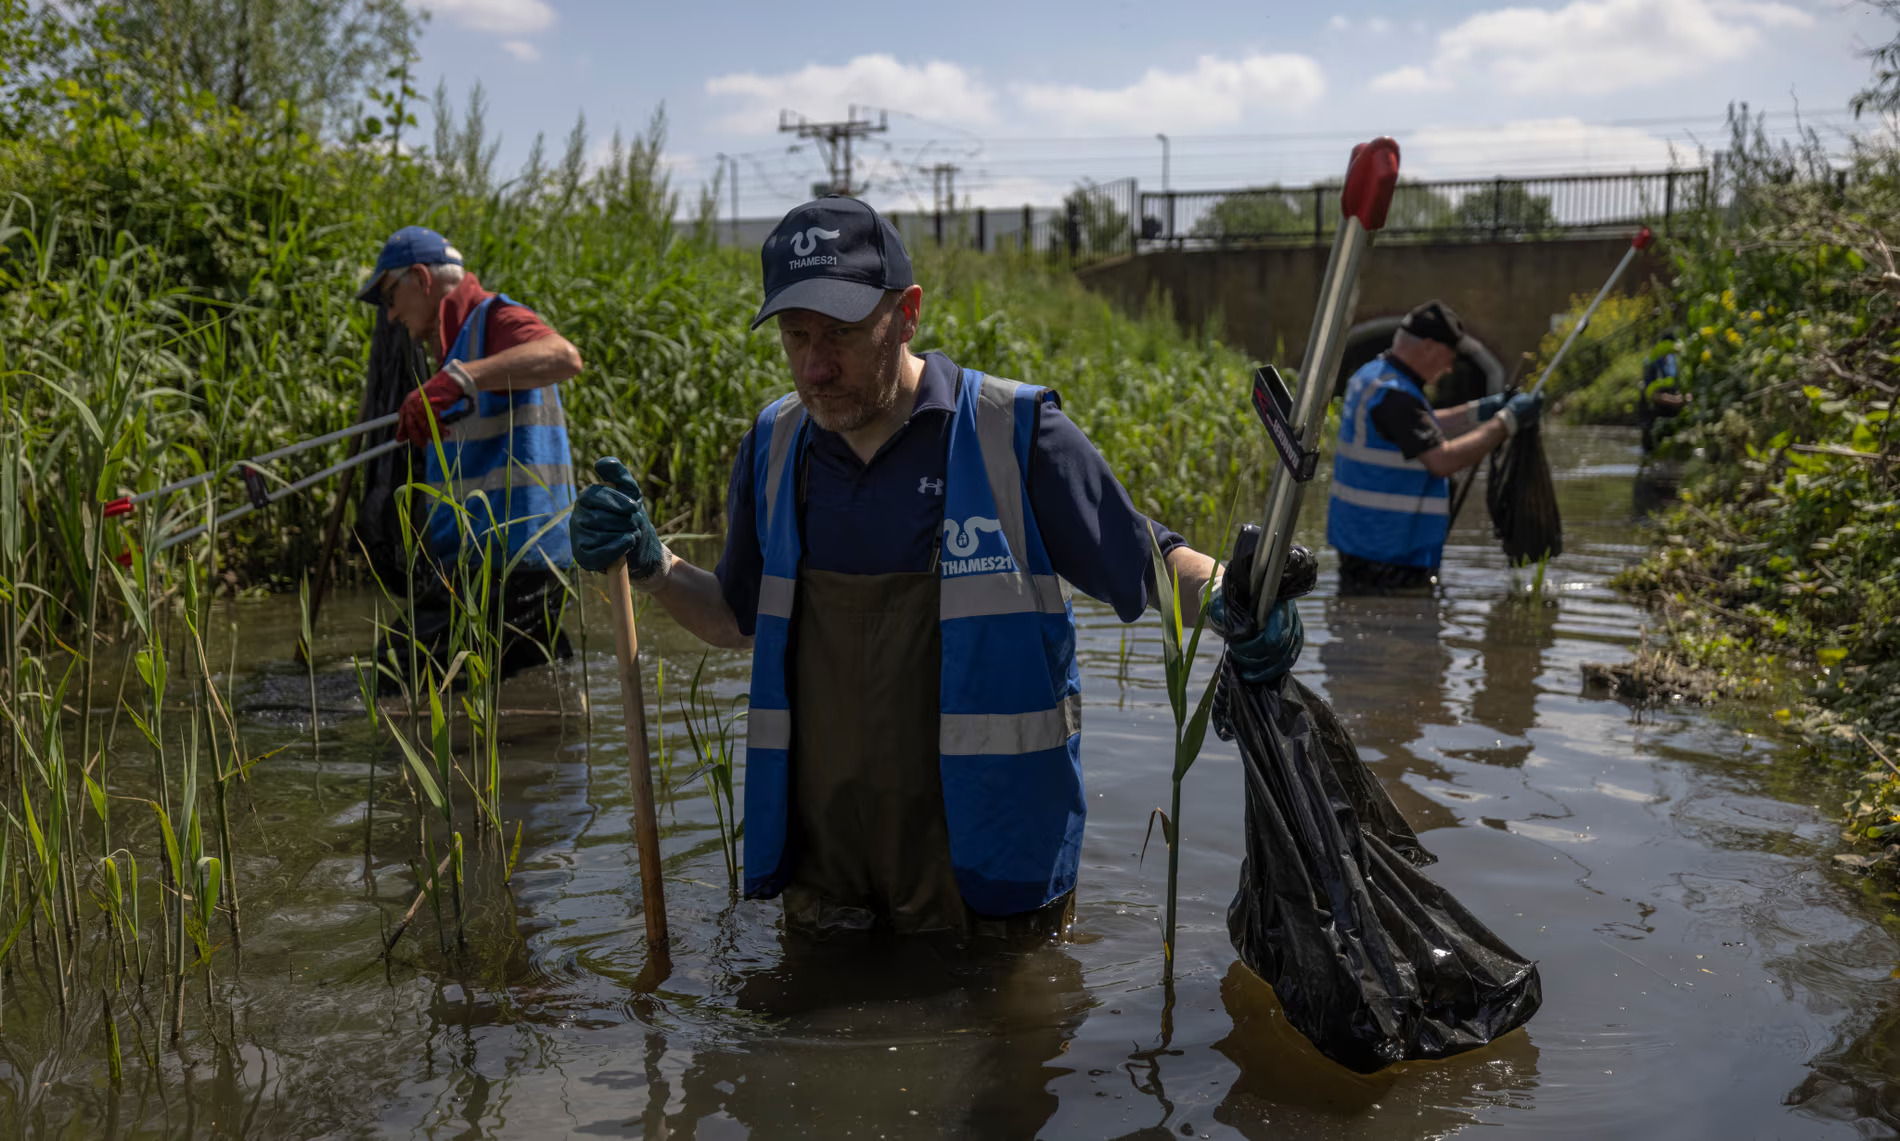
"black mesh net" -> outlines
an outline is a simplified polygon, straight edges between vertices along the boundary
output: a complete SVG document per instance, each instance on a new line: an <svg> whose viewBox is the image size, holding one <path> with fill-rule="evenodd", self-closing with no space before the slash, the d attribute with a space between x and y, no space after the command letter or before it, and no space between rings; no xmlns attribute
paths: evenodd
<svg viewBox="0 0 1900 1141"><path fill-rule="evenodd" d="M1495 532L1512 566L1532 564L1562 554L1562 525L1550 467L1537 425L1521 428L1505 446L1491 455L1487 486L1487 503Z"/></svg>

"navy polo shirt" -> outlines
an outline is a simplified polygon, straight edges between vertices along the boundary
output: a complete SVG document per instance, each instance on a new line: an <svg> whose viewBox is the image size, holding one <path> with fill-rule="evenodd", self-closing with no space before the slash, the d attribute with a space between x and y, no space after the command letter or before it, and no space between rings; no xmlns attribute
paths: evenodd
<svg viewBox="0 0 1900 1141"><path fill-rule="evenodd" d="M804 566L854 575L930 571L935 564L942 532L949 435L959 368L940 352L928 353L911 415L867 465L839 434L812 425L802 509ZM1165 553L1185 544L1180 536L1140 514L1100 453L1054 401L1040 404L1025 486L1039 531L1055 571L1080 591L1113 607L1123 621L1136 621L1149 602L1154 543ZM740 444L728 491L726 544L715 574L742 633L753 634L764 561L757 534L752 432Z"/></svg>

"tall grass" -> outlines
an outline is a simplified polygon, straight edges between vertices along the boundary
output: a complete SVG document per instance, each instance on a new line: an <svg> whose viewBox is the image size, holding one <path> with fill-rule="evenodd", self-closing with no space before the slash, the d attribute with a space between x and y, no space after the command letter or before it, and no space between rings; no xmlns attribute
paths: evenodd
<svg viewBox="0 0 1900 1141"><path fill-rule="evenodd" d="M581 124L552 158L538 143L526 170L497 179L479 105L439 113L434 147L412 153L317 139L290 106L253 119L199 107L195 119L147 121L108 98L76 109L55 136L0 140L0 493L0 1022L45 1003L99 1025L117 1076L126 1052L157 1066L160 1048L203 1022L242 956L237 807L258 764L230 695L238 648L214 646L212 600L235 591L296 589L319 554L328 496L296 496L166 553L161 539L236 505L236 490L217 480L111 519L102 504L346 425L359 411L373 313L353 295L385 235L415 221L448 233L486 284L530 305L581 349L587 369L561 390L579 469L603 453L629 458L665 531L718 532L732 459L757 410L791 385L774 336L746 328L760 298L755 254L714 248L707 225L682 225L663 169L664 119L610 145L601 165ZM1131 319L1030 260L916 250L928 294L918 350L944 349L961 364L1062 390L1067 410L1118 468L1140 507L1180 527L1206 519L1263 465L1265 444L1244 424L1248 361L1155 315ZM366 637L358 674L365 705L396 752L411 810L416 901L395 934L428 903L444 953L460 953L472 895L462 890L470 867L514 867L502 814L500 579L467 562L446 570L455 614L446 661L370 662ZM729 884L739 878L733 706L715 705L696 675L686 692L684 726L715 808ZM471 542L482 532L464 506L417 488L417 506L454 512ZM414 585L391 584L380 614L409 611ZM275 475L292 477L341 457L309 452ZM311 749L322 748L315 666L311 666ZM403 695L385 702L374 691L385 668Z"/></svg>

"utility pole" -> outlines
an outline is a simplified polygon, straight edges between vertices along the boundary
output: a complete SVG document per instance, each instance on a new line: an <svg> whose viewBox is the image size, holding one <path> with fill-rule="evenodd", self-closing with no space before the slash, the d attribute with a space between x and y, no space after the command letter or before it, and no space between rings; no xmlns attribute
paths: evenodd
<svg viewBox="0 0 1900 1141"><path fill-rule="evenodd" d="M1162 189L1164 193L1170 190L1169 168L1170 164L1170 139L1165 133L1158 133L1154 136L1160 141L1162 148Z"/></svg>
<svg viewBox="0 0 1900 1141"><path fill-rule="evenodd" d="M880 110L878 122L857 118L857 106L850 105L846 121L814 122L795 112L787 110L781 112L779 130L815 140L822 151L830 176L832 192L855 197L867 187L854 185L852 147L854 139L888 131L887 113Z"/></svg>
<svg viewBox="0 0 1900 1141"><path fill-rule="evenodd" d="M739 164L737 156L732 156L730 160L731 176L731 187L730 191L732 203L731 220L732 243L735 248L740 244L739 232L739 204L740 198L738 182L739 174Z"/></svg>
<svg viewBox="0 0 1900 1141"><path fill-rule="evenodd" d="M723 153L717 153L716 157L722 174L730 164L730 179L731 213L729 224L731 244L736 247L739 241L738 234L738 205L739 199L737 183L738 175L738 163L736 157L731 157Z"/></svg>
<svg viewBox="0 0 1900 1141"><path fill-rule="evenodd" d="M954 213L956 206L956 198L954 190L954 177L961 170L960 166L950 163L938 163L925 168L933 177L933 200L935 210L940 213L947 210Z"/></svg>

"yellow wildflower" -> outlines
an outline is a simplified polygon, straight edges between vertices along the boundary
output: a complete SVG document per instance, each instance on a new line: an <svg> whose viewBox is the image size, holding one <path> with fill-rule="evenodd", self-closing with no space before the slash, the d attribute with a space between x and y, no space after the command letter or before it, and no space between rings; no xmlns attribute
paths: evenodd
<svg viewBox="0 0 1900 1141"><path fill-rule="evenodd" d="M1715 330L1713 326L1704 326L1699 329L1700 336L1704 338L1712 338L1715 334Z"/></svg>
<svg viewBox="0 0 1900 1141"><path fill-rule="evenodd" d="M1706 349L1701 352L1700 359L1701 362L1706 363L1712 359L1712 352Z"/></svg>
<svg viewBox="0 0 1900 1141"><path fill-rule="evenodd" d="M1738 345L1742 344L1743 338L1737 330L1731 328L1726 331L1726 338L1731 344Z"/></svg>
<svg viewBox="0 0 1900 1141"><path fill-rule="evenodd" d="M1721 302L1724 308L1731 311L1736 310L1735 295L1733 289L1725 289L1721 296Z"/></svg>
<svg viewBox="0 0 1900 1141"><path fill-rule="evenodd" d="M1749 315L1750 319L1757 322L1763 320L1764 315L1762 310L1757 309L1752 311Z"/></svg>

